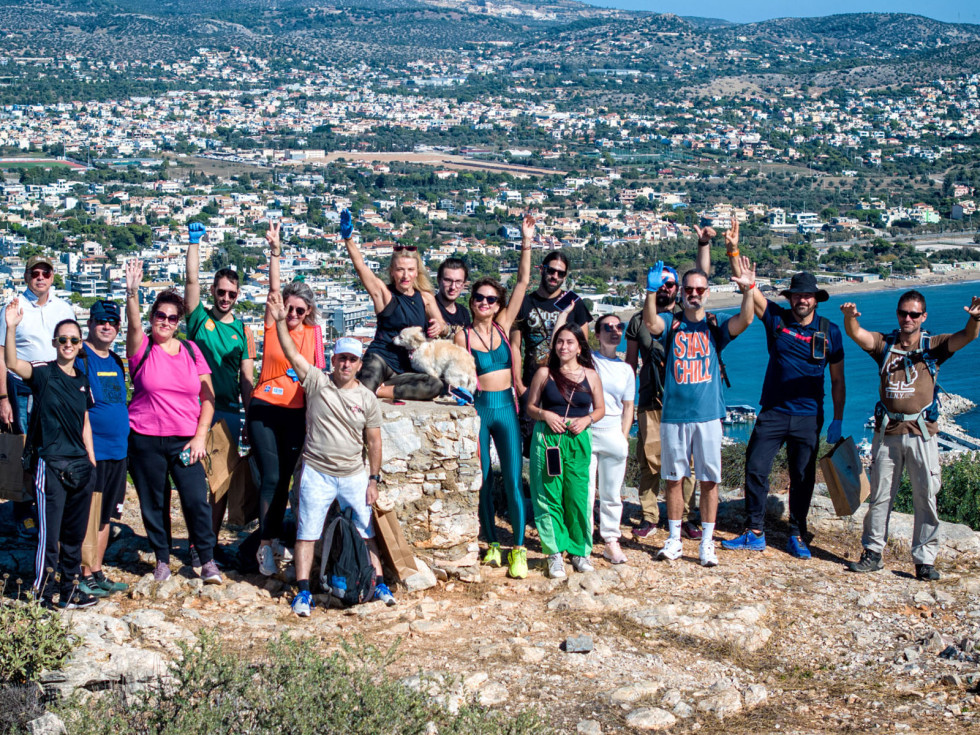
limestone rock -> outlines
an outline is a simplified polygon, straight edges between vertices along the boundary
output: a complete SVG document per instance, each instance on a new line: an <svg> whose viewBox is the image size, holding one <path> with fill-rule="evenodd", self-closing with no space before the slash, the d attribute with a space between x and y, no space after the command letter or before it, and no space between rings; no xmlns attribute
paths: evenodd
<svg viewBox="0 0 980 735"><path fill-rule="evenodd" d="M41 716L28 722L26 727L28 732L32 735L64 735L68 732L63 722L58 716L51 712L46 712Z"/></svg>
<svg viewBox="0 0 980 735"><path fill-rule="evenodd" d="M430 568L421 560L416 557L415 562L418 569L418 572L405 579L403 583L408 592L416 592L425 590L436 586L437 582L436 576Z"/></svg>
<svg viewBox="0 0 980 735"><path fill-rule="evenodd" d="M768 692L765 686L758 684L754 684L749 686L743 694L744 706L750 708L764 704L768 698Z"/></svg>
<svg viewBox="0 0 980 735"><path fill-rule="evenodd" d="M653 708L645 708L636 710L627 715L626 719L627 725L637 730L654 731L664 730L673 726L676 722L676 717L668 711L655 707Z"/></svg>
<svg viewBox="0 0 980 735"><path fill-rule="evenodd" d="M507 688L502 684L498 682L490 682L480 688L477 699L482 706L492 706L504 703L508 700L509 694Z"/></svg>
<svg viewBox="0 0 980 735"><path fill-rule="evenodd" d="M582 720L577 723L576 728L576 732L580 735L601 735L602 731L600 723L594 720Z"/></svg>
<svg viewBox="0 0 980 735"><path fill-rule="evenodd" d="M742 707L742 702L737 690L733 688L722 690L705 698L698 702L697 708L702 712L714 715L718 720L722 720L726 717L741 711Z"/></svg>
<svg viewBox="0 0 980 735"><path fill-rule="evenodd" d="M649 680L643 680L615 689L608 693L609 701L614 704L627 705L646 699L650 699L656 696L663 686L660 682Z"/></svg>

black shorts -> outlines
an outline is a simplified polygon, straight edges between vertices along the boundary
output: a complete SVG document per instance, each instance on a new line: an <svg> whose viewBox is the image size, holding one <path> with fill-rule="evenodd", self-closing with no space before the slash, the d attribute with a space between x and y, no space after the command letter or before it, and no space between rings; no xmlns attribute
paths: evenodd
<svg viewBox="0 0 980 735"><path fill-rule="evenodd" d="M125 497L127 473L127 459L118 460L98 460L95 468L91 476L90 484L92 492L102 492L102 504L100 526L105 526L113 519L120 520Z"/></svg>

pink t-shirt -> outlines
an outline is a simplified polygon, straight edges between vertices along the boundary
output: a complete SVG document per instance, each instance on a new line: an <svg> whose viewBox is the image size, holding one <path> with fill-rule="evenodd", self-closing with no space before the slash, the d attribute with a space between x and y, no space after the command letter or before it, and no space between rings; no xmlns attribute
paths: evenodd
<svg viewBox="0 0 980 735"><path fill-rule="evenodd" d="M177 355L170 355L156 344L151 347L149 337L144 335L140 348L129 360L129 370L134 389L133 396L129 406L130 428L138 433L153 436L173 436L188 437L194 435L197 430L201 410L200 399L201 382L199 375L209 375L211 371L198 346L190 341L194 356L194 361L182 344ZM144 351L150 347L150 355L140 368L136 370Z"/></svg>

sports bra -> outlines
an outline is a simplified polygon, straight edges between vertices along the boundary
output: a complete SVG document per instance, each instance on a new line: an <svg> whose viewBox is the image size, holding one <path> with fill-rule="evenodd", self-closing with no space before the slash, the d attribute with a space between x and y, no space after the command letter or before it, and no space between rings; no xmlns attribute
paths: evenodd
<svg viewBox="0 0 980 735"><path fill-rule="evenodd" d="M567 408L567 418L577 418L589 415L592 410L592 401L591 388L586 377L576 385L570 401L563 395L553 378L549 376L540 396L540 408L565 417Z"/></svg>
<svg viewBox="0 0 980 735"><path fill-rule="evenodd" d="M503 369L512 369L512 357L509 344L498 324L493 324L501 336L501 344L496 348L489 351L478 351L470 348L470 334L471 328L466 328L466 336L467 348L474 358L477 376Z"/></svg>

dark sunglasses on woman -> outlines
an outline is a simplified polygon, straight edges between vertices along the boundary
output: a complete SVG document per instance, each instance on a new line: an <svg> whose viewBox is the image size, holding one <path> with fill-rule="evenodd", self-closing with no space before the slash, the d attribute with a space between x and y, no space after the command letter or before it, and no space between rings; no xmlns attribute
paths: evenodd
<svg viewBox="0 0 980 735"><path fill-rule="evenodd" d="M165 321L172 325L176 326L180 322L180 317L175 314L168 314L160 310L159 310L154 313L153 317L155 321Z"/></svg>
<svg viewBox="0 0 980 735"><path fill-rule="evenodd" d="M82 342L81 338L75 337L60 336L55 339L59 345L65 345L70 342L72 345L76 346Z"/></svg>
<svg viewBox="0 0 980 735"><path fill-rule="evenodd" d="M604 332L609 333L615 332L620 333L623 331L624 326L622 322L612 323L604 322L602 326Z"/></svg>
<svg viewBox="0 0 980 735"><path fill-rule="evenodd" d="M496 304L499 300L499 297L495 295L487 295L478 293L473 295L473 299L474 303L480 303L486 301L490 305Z"/></svg>

